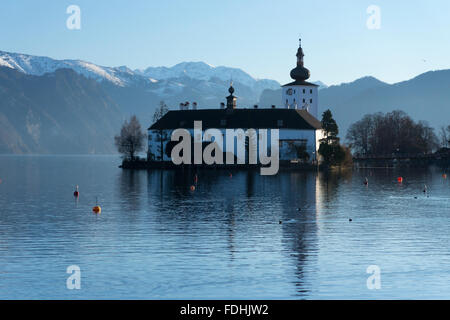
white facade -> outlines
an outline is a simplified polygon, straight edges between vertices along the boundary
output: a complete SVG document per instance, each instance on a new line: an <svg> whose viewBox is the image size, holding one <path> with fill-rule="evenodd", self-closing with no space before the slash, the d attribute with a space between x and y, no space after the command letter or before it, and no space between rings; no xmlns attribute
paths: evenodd
<svg viewBox="0 0 450 320"><path fill-rule="evenodd" d="M279 144L280 160L290 161L299 159L297 152L298 147L304 146L309 156L309 161L316 160L319 145L318 141L322 138L322 130L310 130L288 129L279 129ZM148 155L151 160L160 161L160 147L161 145L159 137L161 133L157 130L148 130ZM165 150L166 146L170 139L173 130L163 130L162 134L164 138L163 143L163 161L171 161L171 158L166 154ZM228 151L226 145L227 145L225 129L219 129L223 135L223 153L230 152L237 156L237 138L232 149ZM193 129L187 129L191 133L192 144L194 141L194 134ZM268 144L270 147L270 129L267 129L268 135ZM255 128L257 133L262 128ZM204 139L204 131L202 131L202 139ZM224 164L225 162L225 154L224 156Z"/></svg>
<svg viewBox="0 0 450 320"><path fill-rule="evenodd" d="M316 118L318 118L318 87L311 85L285 85L282 89L282 104L285 108L292 109L305 109Z"/></svg>

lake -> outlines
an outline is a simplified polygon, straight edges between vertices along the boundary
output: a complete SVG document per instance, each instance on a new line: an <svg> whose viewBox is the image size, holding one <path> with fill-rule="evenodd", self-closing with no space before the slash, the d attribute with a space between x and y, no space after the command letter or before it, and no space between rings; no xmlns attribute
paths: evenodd
<svg viewBox="0 0 450 320"><path fill-rule="evenodd" d="M169 171L130 171L119 169L120 158L116 156L0 156L0 299L398 299L450 299L450 178L444 179L443 170L435 167L424 169L359 169L327 174L314 172L281 172L275 176L260 176L258 172L231 172L210 170L199 172L195 191L189 189L194 183L193 172ZM67 266L79 266L81 290L69 290L66 285ZM380 289L367 289L368 267L374 265L379 268ZM92 210L97 200L103 211L96 216ZM75 185L79 185L80 196L77 200L73 195ZM368 186L362 185L365 177L369 180ZM403 183L396 182L399 176L403 176ZM426 183L428 194L422 191Z"/></svg>

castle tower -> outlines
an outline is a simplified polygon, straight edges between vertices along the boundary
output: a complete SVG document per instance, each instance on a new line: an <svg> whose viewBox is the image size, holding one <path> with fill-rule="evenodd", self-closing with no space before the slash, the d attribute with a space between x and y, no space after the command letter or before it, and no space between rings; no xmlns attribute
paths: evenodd
<svg viewBox="0 0 450 320"><path fill-rule="evenodd" d="M301 44L301 38L299 41L299 47L296 54L297 60L297 66L291 70L290 76L295 81L282 86L282 104L287 108L300 109L304 109L317 118L318 116L318 85L306 81L310 76L310 71L304 67L304 53Z"/></svg>
<svg viewBox="0 0 450 320"><path fill-rule="evenodd" d="M236 104L237 98L233 95L234 91L234 89L231 81L229 90L230 95L226 97L227 103L226 108L231 110L236 108Z"/></svg>

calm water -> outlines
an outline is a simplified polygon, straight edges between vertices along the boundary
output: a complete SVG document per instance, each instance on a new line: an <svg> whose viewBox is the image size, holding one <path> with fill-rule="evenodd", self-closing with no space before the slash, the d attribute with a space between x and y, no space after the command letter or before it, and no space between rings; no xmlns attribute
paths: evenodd
<svg viewBox="0 0 450 320"><path fill-rule="evenodd" d="M409 170L377 169L328 175L309 173L282 173L273 177L261 177L258 172L234 172L231 178L226 171L200 172L196 190L191 193L192 175L173 172L123 171L116 166L121 162L116 156L0 156L0 298L78 299L83 298L191 299L242 298L263 299L410 298L450 298L450 178L444 180L440 169ZM68 265L78 265L81 269L81 290L67 290L66 284ZM381 270L381 290L369 290L366 285L368 265L378 265ZM94 215L91 210L97 198L102 208L102 215ZM72 195L76 184L80 186L80 197L76 201ZM422 193L424 183L429 187L429 198ZM369 177L369 187L362 185L365 176ZM404 176L403 185L396 182L397 176Z"/></svg>

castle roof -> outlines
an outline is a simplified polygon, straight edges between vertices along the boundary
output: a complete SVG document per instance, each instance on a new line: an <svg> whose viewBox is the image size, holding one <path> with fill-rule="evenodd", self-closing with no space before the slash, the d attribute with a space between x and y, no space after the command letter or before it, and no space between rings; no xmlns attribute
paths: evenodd
<svg viewBox="0 0 450 320"><path fill-rule="evenodd" d="M194 121L202 121L202 129L214 128L221 129L232 128L234 129L239 128L246 129L250 128L257 129L293 129L314 130L321 129L321 122L307 111L299 109L280 109L272 108L270 109L213 109L191 110L182 110L170 111L148 129L151 130L159 130L185 128L186 129L192 129L194 125ZM278 121L282 119L282 124Z"/></svg>

